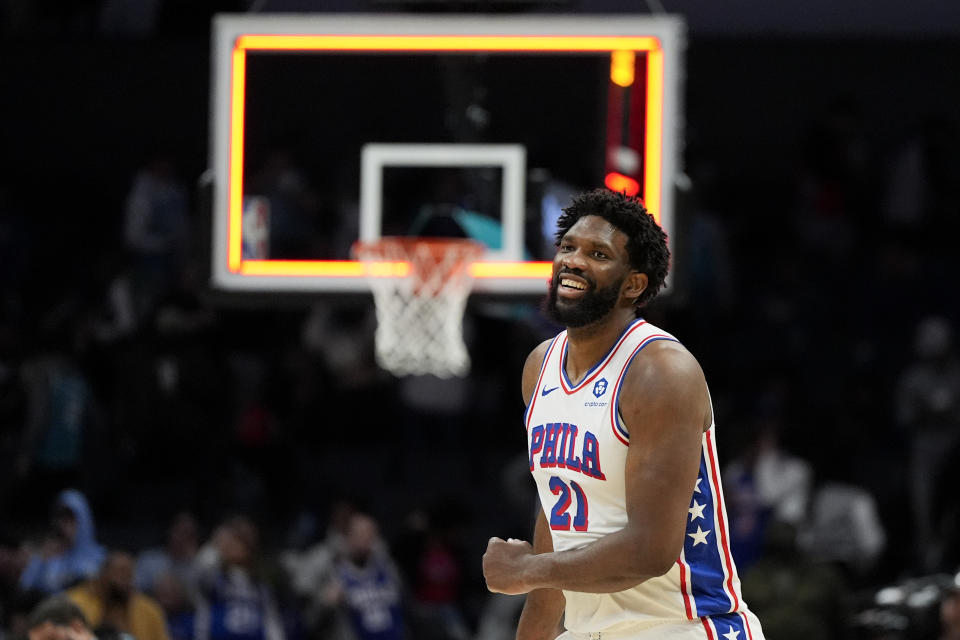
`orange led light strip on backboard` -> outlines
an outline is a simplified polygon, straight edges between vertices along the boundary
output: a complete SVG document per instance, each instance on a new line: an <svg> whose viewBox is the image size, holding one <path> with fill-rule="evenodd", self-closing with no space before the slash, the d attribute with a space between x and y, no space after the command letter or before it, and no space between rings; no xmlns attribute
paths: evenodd
<svg viewBox="0 0 960 640"><path fill-rule="evenodd" d="M362 277L367 274L360 262L325 260L243 260L242 255L242 220L246 55L248 51L389 51L395 52L476 51L511 52L616 52L648 52L647 133L644 154L644 203L659 221L661 194L661 165L663 78L663 57L659 40L653 37L624 36L410 35L304 35L248 34L238 36L233 49L230 98L228 196L227 265L230 272L246 275L337 277ZM549 278L550 262L478 262L470 269L475 278Z"/></svg>
<svg viewBox="0 0 960 640"><path fill-rule="evenodd" d="M651 37L623 36L558 36L452 35L284 35L274 34L264 35L250 34L237 37L235 48L251 50L292 51L406 51L411 52L444 51L512 51L599 52L619 50L648 51L661 48L658 39Z"/></svg>
<svg viewBox="0 0 960 640"><path fill-rule="evenodd" d="M410 263L404 262L375 262L369 263L347 260L243 260L239 271L240 275L265 276L315 276L356 278L371 277L405 277L411 273ZM552 273L552 262L510 262L490 261L473 263L470 267L470 275L475 278L510 278L549 279Z"/></svg>

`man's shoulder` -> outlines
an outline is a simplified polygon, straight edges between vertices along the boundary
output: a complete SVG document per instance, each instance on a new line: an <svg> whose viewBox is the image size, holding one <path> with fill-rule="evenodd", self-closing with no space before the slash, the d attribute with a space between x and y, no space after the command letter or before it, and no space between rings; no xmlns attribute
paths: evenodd
<svg viewBox="0 0 960 640"><path fill-rule="evenodd" d="M676 338L666 332L650 334L649 341L637 355L651 364L649 366L667 371L678 367L682 368L692 366L700 367L697 360L686 346Z"/></svg>
<svg viewBox="0 0 960 640"><path fill-rule="evenodd" d="M624 384L631 388L653 390L661 387L690 386L701 386L705 384L703 373L698 361L684 345L675 339L652 341L637 353L625 376Z"/></svg>
<svg viewBox="0 0 960 640"><path fill-rule="evenodd" d="M75 585L65 590L64 595L68 598L76 602L83 600L94 598L95 594L94 584L92 580L86 580Z"/></svg>
<svg viewBox="0 0 960 640"><path fill-rule="evenodd" d="M96 595L93 585L91 581L87 581L70 588L64 592L64 596L79 607L84 613L90 624L95 624L99 615L101 604L100 598Z"/></svg>
<svg viewBox="0 0 960 640"><path fill-rule="evenodd" d="M532 393L547 355L550 345L557 339L554 337L543 341L529 353L524 364L522 374L522 393L524 402L529 402Z"/></svg>
<svg viewBox="0 0 960 640"><path fill-rule="evenodd" d="M142 615L154 617L163 617L163 612L159 603L151 596L142 592L135 592L132 596L132 605L135 615Z"/></svg>
<svg viewBox="0 0 960 640"><path fill-rule="evenodd" d="M627 429L659 424L665 426L675 423L683 415L704 432L712 425L712 411L710 397L704 374L696 358L680 343L674 340L659 340L649 344L639 352L625 373L619 396L621 414L627 423Z"/></svg>
<svg viewBox="0 0 960 640"><path fill-rule="evenodd" d="M534 348L528 355L525 363L524 368L531 367L539 368L545 358L550 346L557 337L556 335L543 341Z"/></svg>

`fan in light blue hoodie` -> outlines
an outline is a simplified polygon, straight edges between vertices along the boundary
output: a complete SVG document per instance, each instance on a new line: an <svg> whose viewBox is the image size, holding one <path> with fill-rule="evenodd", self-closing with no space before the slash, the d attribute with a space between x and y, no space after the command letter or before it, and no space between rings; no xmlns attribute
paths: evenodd
<svg viewBox="0 0 960 640"><path fill-rule="evenodd" d="M54 519L58 534L64 538L65 550L60 554L48 557L34 552L21 575L19 585L22 590L34 590L49 594L55 593L82 580L92 577L97 573L105 555L105 549L96 541L93 514L87 501L83 494L73 489L68 489L59 494L54 506ZM64 526L56 521L62 518L68 521L71 513L74 526Z"/></svg>

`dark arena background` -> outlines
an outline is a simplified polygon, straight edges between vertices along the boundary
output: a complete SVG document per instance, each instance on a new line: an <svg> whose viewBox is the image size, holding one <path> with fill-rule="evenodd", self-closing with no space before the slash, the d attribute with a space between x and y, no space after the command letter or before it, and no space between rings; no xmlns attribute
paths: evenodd
<svg viewBox="0 0 960 640"><path fill-rule="evenodd" d="M559 330L539 314L539 293L471 296L462 325L472 367L467 377L393 376L375 361L375 304L367 288L321 292L264 287L249 292L216 286L211 271L217 204L209 173L214 135L212 20L216 14L408 16L679 16L685 26L674 141L677 165L672 181L672 280L645 316L678 337L700 361L712 391L731 535L745 596L772 640L960 638L960 502L947 483L960 459L960 251L960 5L948 2L797 3L576 0L429 1L425 0L0 0L0 568L0 617L4 638L25 638L26 616L45 596L64 591L82 599L85 577L110 569L149 597L163 624L129 633L101 623L97 638L204 640L212 634L196 581L223 556L236 553L263 603L246 639L309 640L351 638L331 569L340 548L384 562L384 589L396 589L394 639L512 640L523 597L492 596L485 589L479 561L489 536L530 538L537 501L526 458L519 373L529 350ZM359 147L363 142L522 143L526 150L523 260L551 260L550 221L572 192L601 186L611 170L607 60L585 55L554 59L513 56L438 57L356 55L314 83L323 55L256 55L248 61L243 191L269 200L271 258L347 260L358 233ZM495 212L506 171L392 168L383 172L383 232L404 233L428 204L440 210L465 204Z"/></svg>

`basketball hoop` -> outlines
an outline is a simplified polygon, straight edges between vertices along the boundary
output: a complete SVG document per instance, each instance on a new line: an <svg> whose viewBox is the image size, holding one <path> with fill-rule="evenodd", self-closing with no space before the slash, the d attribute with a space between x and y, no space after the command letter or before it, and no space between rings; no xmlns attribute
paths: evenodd
<svg viewBox="0 0 960 640"><path fill-rule="evenodd" d="M364 264L366 277L373 293L378 324L375 337L377 362L385 369L398 376L432 374L439 377L464 376L469 372L470 360L463 339L463 315L472 280L469 266L483 255L484 245L471 240L451 238L385 237L375 241L356 243L353 248L356 258Z"/></svg>

